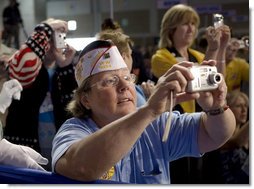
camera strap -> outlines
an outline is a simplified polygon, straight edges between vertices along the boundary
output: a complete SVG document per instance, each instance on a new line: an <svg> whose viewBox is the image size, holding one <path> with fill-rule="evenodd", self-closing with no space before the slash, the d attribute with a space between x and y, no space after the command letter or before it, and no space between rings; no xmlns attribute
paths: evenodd
<svg viewBox="0 0 254 189"><path fill-rule="evenodd" d="M166 123L165 130L163 136L162 141L165 142L167 141L170 129L172 116L173 100L173 92L171 89L170 94L170 104L169 115Z"/></svg>

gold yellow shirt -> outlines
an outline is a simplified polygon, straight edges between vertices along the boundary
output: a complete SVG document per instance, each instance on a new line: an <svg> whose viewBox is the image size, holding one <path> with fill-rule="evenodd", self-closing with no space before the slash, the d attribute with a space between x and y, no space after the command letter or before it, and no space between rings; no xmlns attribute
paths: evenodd
<svg viewBox="0 0 254 189"><path fill-rule="evenodd" d="M241 58L234 58L233 60L226 65L226 76L225 80L228 88L228 92L230 92L233 90L240 90L242 81L248 82L249 80L249 63L245 60Z"/></svg>

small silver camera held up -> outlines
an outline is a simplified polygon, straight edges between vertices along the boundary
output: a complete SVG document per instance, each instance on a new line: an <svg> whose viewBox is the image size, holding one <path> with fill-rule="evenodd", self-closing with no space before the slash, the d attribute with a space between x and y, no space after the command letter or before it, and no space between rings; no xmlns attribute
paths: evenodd
<svg viewBox="0 0 254 189"><path fill-rule="evenodd" d="M249 48L249 37L248 36L244 36L244 38L243 36L241 40L238 40L239 44L239 48L241 49L245 48Z"/></svg>
<svg viewBox="0 0 254 189"><path fill-rule="evenodd" d="M219 14L213 14L213 23L216 30L218 27L225 25L224 24L224 19L223 15Z"/></svg>
<svg viewBox="0 0 254 189"><path fill-rule="evenodd" d="M54 43L56 48L61 49L66 48L66 42L65 44L66 35L67 34L63 33L55 31L54 34Z"/></svg>
<svg viewBox="0 0 254 189"><path fill-rule="evenodd" d="M196 65L192 67L191 66L190 70L194 77L194 79L188 82L186 92L194 92L205 91L209 91L217 89L219 84L221 83L222 79L223 76L219 73L218 74L217 69L215 66L203 65Z"/></svg>

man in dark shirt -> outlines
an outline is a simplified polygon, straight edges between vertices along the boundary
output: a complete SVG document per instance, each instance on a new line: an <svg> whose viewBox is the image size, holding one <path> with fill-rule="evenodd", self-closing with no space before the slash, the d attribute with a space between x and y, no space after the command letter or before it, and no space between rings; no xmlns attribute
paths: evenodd
<svg viewBox="0 0 254 189"><path fill-rule="evenodd" d="M20 46L19 41L19 34L20 24L22 25L23 22L22 21L21 15L19 9L19 3L14 0L9 0L9 4L3 11L3 27L4 25L3 39L4 45L5 43L8 47L12 47L18 49L19 49Z"/></svg>

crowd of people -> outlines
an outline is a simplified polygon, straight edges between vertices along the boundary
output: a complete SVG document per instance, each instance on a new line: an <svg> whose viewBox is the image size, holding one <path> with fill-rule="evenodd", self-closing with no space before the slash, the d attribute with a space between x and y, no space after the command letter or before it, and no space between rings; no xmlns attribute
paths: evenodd
<svg viewBox="0 0 254 189"><path fill-rule="evenodd" d="M46 170L80 181L88 181L104 179L127 183L152 184L222 184L249 184L249 101L248 97L249 67L248 60L238 57L238 52L242 47L241 40L233 37L229 26L224 24L219 27L209 26L203 30L202 40L202 53L195 44L201 44L197 38L201 20L195 9L187 5L179 4L173 6L166 11L161 22L160 35L158 47L142 51L135 48L135 42L126 34L118 23L112 19L105 19L96 35L97 39L79 52L67 43L64 49L56 48L54 32L68 33L67 21L49 18L34 27L34 31L22 45L14 49L1 43L0 49L1 75L0 112L6 115L2 118L3 132L0 142L0 163L2 164ZM191 92L186 91L191 81L197 76L190 71L192 66L215 66L221 78L216 88ZM165 141L163 136L168 127L168 137Z"/></svg>

